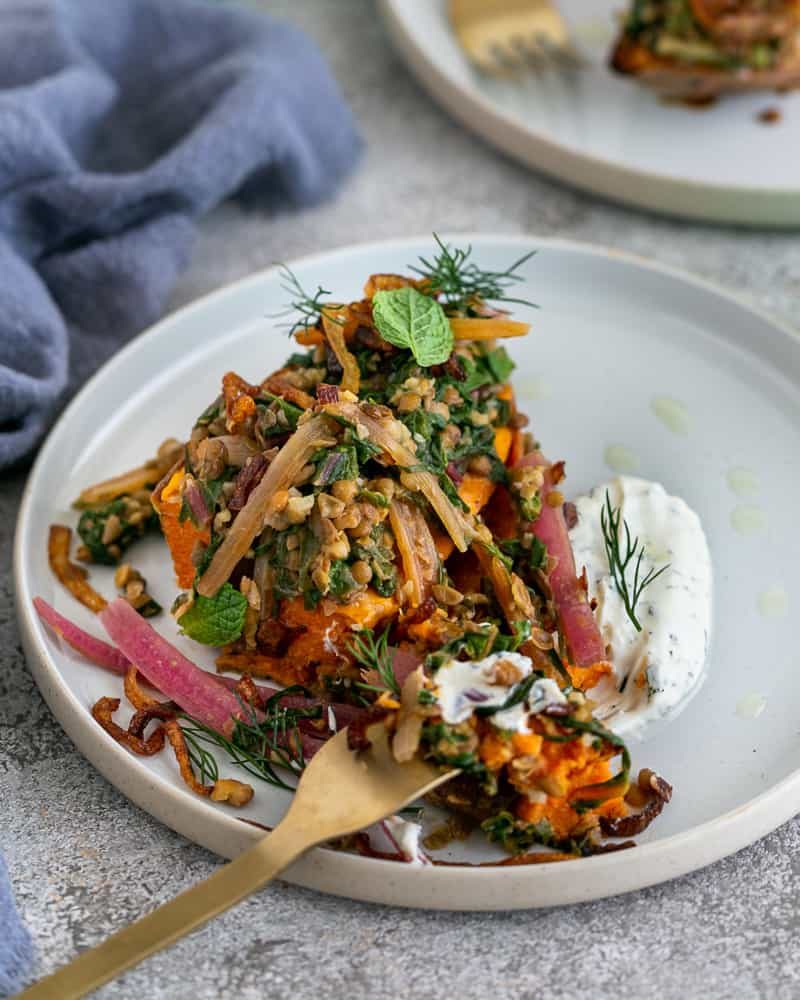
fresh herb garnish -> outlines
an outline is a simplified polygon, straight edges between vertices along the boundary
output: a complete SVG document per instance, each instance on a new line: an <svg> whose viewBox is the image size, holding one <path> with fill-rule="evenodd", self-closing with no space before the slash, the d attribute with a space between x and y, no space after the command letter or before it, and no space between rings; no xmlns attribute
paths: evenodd
<svg viewBox="0 0 800 1000"><path fill-rule="evenodd" d="M380 680L382 686L371 685L366 683L358 683L359 688L381 692L387 690L398 696L400 695L400 686L394 673L392 654L388 647L389 627L376 639L374 629L365 629L358 633L348 649L356 660L367 670L375 672Z"/></svg>
<svg viewBox="0 0 800 1000"><path fill-rule="evenodd" d="M229 738L188 716L182 716L183 722L182 728L191 760L202 780L217 780L219 773L216 761L205 746L212 746L226 753L232 763L241 767L254 777L277 787L292 791L293 787L280 776L275 768L280 767L296 773L302 770L306 763L299 722L318 719L322 716L322 707L292 708L281 705L281 700L292 695L309 696L305 688L296 685L281 690L268 700L259 714L250 706L245 706L248 710L247 717L237 720Z"/></svg>
<svg viewBox="0 0 800 1000"><path fill-rule="evenodd" d="M411 286L376 292L373 298L373 321L382 338L397 347L409 349L420 366L427 367L444 363L452 353L454 338L449 322L442 307L435 299L423 294Z"/></svg>
<svg viewBox="0 0 800 1000"><path fill-rule="evenodd" d="M645 576L641 578L641 564L645 553L644 544L640 548L638 536L632 539L629 525L622 516L621 507L613 508L608 490L606 489L604 506L601 511L601 525L609 569L626 611L637 632L642 632L642 626L636 615L636 607L643 591L669 568L669 563L657 570L651 569ZM632 585L628 584L626 573L635 557L635 564ZM624 531L624 544L621 536Z"/></svg>
<svg viewBox="0 0 800 1000"><path fill-rule="evenodd" d="M291 296L288 308L272 315L273 318L295 314L299 314L299 318L290 323L289 337L299 330L307 330L318 323L322 311L325 304L324 299L332 293L319 284L313 295L304 290L295 274L285 265L281 265L281 286L286 293Z"/></svg>
<svg viewBox="0 0 800 1000"><path fill-rule="evenodd" d="M447 313L453 315L465 315L477 305L486 301L522 304L536 308L534 304L526 300L509 296L506 291L515 284L524 280L517 270L536 253L534 249L518 259L504 271L483 270L471 259L472 251L471 245L465 249L449 247L435 232L434 237L440 252L430 260L420 256L421 267L412 266L411 270L422 277L428 284L429 292L441 296Z"/></svg>
<svg viewBox="0 0 800 1000"><path fill-rule="evenodd" d="M211 598L195 593L193 604L180 616L179 625L183 633L192 639L202 644L214 646L223 646L238 639L243 629L247 604L247 598L227 581L220 590Z"/></svg>

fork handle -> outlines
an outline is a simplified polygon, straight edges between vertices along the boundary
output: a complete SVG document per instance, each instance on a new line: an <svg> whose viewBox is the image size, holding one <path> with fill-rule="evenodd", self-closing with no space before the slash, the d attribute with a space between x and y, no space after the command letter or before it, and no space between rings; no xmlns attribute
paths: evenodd
<svg viewBox="0 0 800 1000"><path fill-rule="evenodd" d="M81 955L69 964L24 991L18 1000L77 1000L149 956L173 943L262 887L318 840L311 831L301 829L287 817L272 833L206 879Z"/></svg>

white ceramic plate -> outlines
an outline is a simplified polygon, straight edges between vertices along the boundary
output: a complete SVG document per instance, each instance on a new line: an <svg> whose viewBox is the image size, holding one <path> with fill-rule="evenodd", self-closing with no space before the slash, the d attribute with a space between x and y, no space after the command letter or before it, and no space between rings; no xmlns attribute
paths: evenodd
<svg viewBox="0 0 800 1000"><path fill-rule="evenodd" d="M575 77L529 75L518 83L488 79L472 69L456 42L445 16L446 0L381 0L381 7L396 46L426 89L454 116L486 140L529 165L596 193L645 208L706 220L784 227L800 225L800 176L796 168L800 139L800 93L780 96L770 92L728 98L702 111L664 102L629 79L616 76L606 66L623 0L560 0L559 4L589 65ZM780 123L768 126L758 121L759 111L776 106L783 112Z"/></svg>
<svg viewBox="0 0 800 1000"><path fill-rule="evenodd" d="M329 892L385 903L455 909L502 909L562 904L628 891L685 873L724 856L763 835L800 810L800 742L797 738L798 678L793 626L800 539L795 524L800 482L800 344L792 334L700 281L617 253L531 238L481 237L472 240L481 263L500 270L532 246L541 250L526 266L521 296L541 304L530 337L512 343L519 400L551 456L568 458L568 493L578 493L609 474L603 459L607 445L624 444L639 457L639 474L661 481L702 515L715 564L716 627L709 681L682 715L646 742L633 747L635 766L653 766L675 784L674 801L633 850L569 863L521 868L418 868L318 849L290 869L288 880ZM221 374L232 368L254 381L279 365L291 347L274 320L265 319L286 301L275 272L267 270L209 296L165 319L114 358L68 407L37 458L20 510L15 555L19 620L32 671L48 704L81 751L129 798L183 835L225 856L235 856L259 835L230 811L195 797L181 784L171 757L135 758L105 735L88 714L95 698L120 691L120 680L83 663L39 624L30 606L37 593L99 635L99 624L53 581L46 562L45 543L48 523L76 520L68 505L82 486L140 462L167 435L183 435L218 390ZM431 247L429 238L356 247L298 261L293 267L304 286L323 285L345 301L358 295L365 276L374 271L400 271ZM763 511L764 530L747 538L732 529L731 514L742 501L730 491L726 476L736 466L750 466L761 486L747 502ZM141 546L135 557L159 600L168 607L175 592L165 547L154 540ZM287 794L262 785L244 815L272 826L286 808ZM685 435L672 432L652 414L652 399L671 396L686 406L690 427ZM764 618L758 596L775 587L787 588L788 614ZM759 718L741 718L736 706L753 694L767 700ZM114 593L109 570L93 569L92 580L108 594ZM210 667L213 657L187 641L188 654ZM465 849L471 859L491 856L479 840ZM167 615L157 620L160 630L175 635ZM781 611L774 594L762 610Z"/></svg>

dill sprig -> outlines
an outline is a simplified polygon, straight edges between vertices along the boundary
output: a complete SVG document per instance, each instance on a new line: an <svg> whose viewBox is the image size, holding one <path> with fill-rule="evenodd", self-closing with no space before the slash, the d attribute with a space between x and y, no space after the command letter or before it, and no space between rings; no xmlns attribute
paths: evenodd
<svg viewBox="0 0 800 1000"><path fill-rule="evenodd" d="M297 773L304 769L306 762L299 724L302 720L320 719L322 710L319 706L304 708L287 707L279 703L288 695L299 694L305 696L309 693L299 685L280 690L268 700L259 714L255 708L240 701L246 712L246 718L236 720L232 733L227 737L190 716L182 715L182 727L191 761L202 781L216 781L219 775L217 762L207 747L223 751L232 763L241 767L251 775L276 787L293 791L293 786L285 781L275 768L280 768Z"/></svg>
<svg viewBox="0 0 800 1000"><path fill-rule="evenodd" d="M613 508L608 490L606 490L604 506L601 511L601 525L606 553L610 571L627 613L637 632L642 632L642 626L636 615L636 607L643 591L669 568L669 563L657 570L651 569L645 576L641 577L641 565L645 552L644 545L640 546L638 536L632 539L629 525L622 516L621 507ZM626 574L635 558L632 584L629 586Z"/></svg>
<svg viewBox="0 0 800 1000"><path fill-rule="evenodd" d="M358 662L367 670L376 673L380 680L382 686L373 685L366 683L359 683L358 687L367 690L382 692L387 690L398 696L400 695L400 686L394 673L392 655L388 647L389 627L376 639L373 629L365 629L358 633L354 640L349 646L349 650Z"/></svg>
<svg viewBox="0 0 800 1000"><path fill-rule="evenodd" d="M427 281L429 291L441 297L444 308L450 314L465 314L481 302L502 302L537 307L533 302L508 295L506 291L524 279L517 270L535 254L537 250L532 250L518 259L503 271L492 271L481 269L472 259L472 245L462 248L449 247L435 232L434 237L440 251L431 259L420 257L420 266L410 266L411 270Z"/></svg>
<svg viewBox="0 0 800 1000"><path fill-rule="evenodd" d="M298 318L289 323L289 337L299 330L306 330L317 325L327 297L332 293L319 284L313 295L305 291L296 275L285 265L281 265L281 288L291 297L287 308L277 313L271 314L272 318L300 314ZM329 317L335 321L335 317Z"/></svg>

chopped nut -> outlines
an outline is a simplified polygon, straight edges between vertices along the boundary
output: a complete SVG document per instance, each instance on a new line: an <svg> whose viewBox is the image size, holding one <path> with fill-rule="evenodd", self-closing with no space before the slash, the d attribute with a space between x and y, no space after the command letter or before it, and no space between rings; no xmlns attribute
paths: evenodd
<svg viewBox="0 0 800 1000"><path fill-rule="evenodd" d="M449 406L458 406L462 401L462 397L460 392L452 385L448 385L442 394L444 403L445 403Z"/></svg>
<svg viewBox="0 0 800 1000"><path fill-rule="evenodd" d="M249 803L253 797L254 791L252 787L235 779L220 779L215 781L210 796L211 800L217 802L224 802L235 807L241 807Z"/></svg>
<svg viewBox="0 0 800 1000"><path fill-rule="evenodd" d="M126 598L130 601L135 600L143 595L145 590L144 581L140 578L130 580L124 587Z"/></svg>
<svg viewBox="0 0 800 1000"><path fill-rule="evenodd" d="M288 491L282 489L275 492L269 504L270 511L278 513L284 510L287 505L289 499L289 495Z"/></svg>
<svg viewBox="0 0 800 1000"><path fill-rule="evenodd" d="M489 413L485 413L475 410L470 415L470 421L474 427L487 426L490 422L490 417Z"/></svg>
<svg viewBox="0 0 800 1000"><path fill-rule="evenodd" d="M381 493L389 502L393 499L396 487L394 480L387 477L383 477L374 481L372 485L375 491Z"/></svg>
<svg viewBox="0 0 800 1000"><path fill-rule="evenodd" d="M310 514L314 504L314 496L310 495L306 497L302 496L293 496L288 499L285 510L288 520L290 524L303 524Z"/></svg>
<svg viewBox="0 0 800 1000"><path fill-rule="evenodd" d="M357 483L353 480L340 480L333 483L331 487L331 492L335 498L346 505L353 501L358 491Z"/></svg>
<svg viewBox="0 0 800 1000"><path fill-rule="evenodd" d="M339 530L350 530L357 527L361 523L362 517L360 509L356 506L348 509L340 516L334 520L335 527Z"/></svg>
<svg viewBox="0 0 800 1000"><path fill-rule="evenodd" d="M102 543L107 546L111 543L115 542L122 532L122 523L120 517L116 514L112 514L107 518L102 535Z"/></svg>
<svg viewBox="0 0 800 1000"><path fill-rule="evenodd" d="M130 563L121 563L115 571L114 580L115 586L122 590L132 578L133 580L137 574Z"/></svg>
<svg viewBox="0 0 800 1000"><path fill-rule="evenodd" d="M213 526L215 532L219 532L232 520L232 512L226 508L219 511L214 515Z"/></svg>
<svg viewBox="0 0 800 1000"><path fill-rule="evenodd" d="M338 536L333 542L326 546L326 554L333 560L342 560L347 558L350 552L350 544L348 538L343 532L339 532Z"/></svg>
<svg viewBox="0 0 800 1000"><path fill-rule="evenodd" d="M398 412L405 413L412 412L420 408L422 401L422 397L415 393L408 392L401 395L398 399L396 405Z"/></svg>
<svg viewBox="0 0 800 1000"><path fill-rule="evenodd" d="M506 660L501 660L495 663L493 670L493 680L495 684L506 686L510 686L517 683L521 680L523 675L518 666L511 662Z"/></svg>
<svg viewBox="0 0 800 1000"><path fill-rule="evenodd" d="M329 518L337 518L344 512L345 508L344 502L326 493L320 493L317 497L317 506L322 517Z"/></svg>
<svg viewBox="0 0 800 1000"><path fill-rule="evenodd" d="M432 414L441 418L446 421L450 419L450 410L446 403L434 400L429 402L426 401L426 409Z"/></svg>

